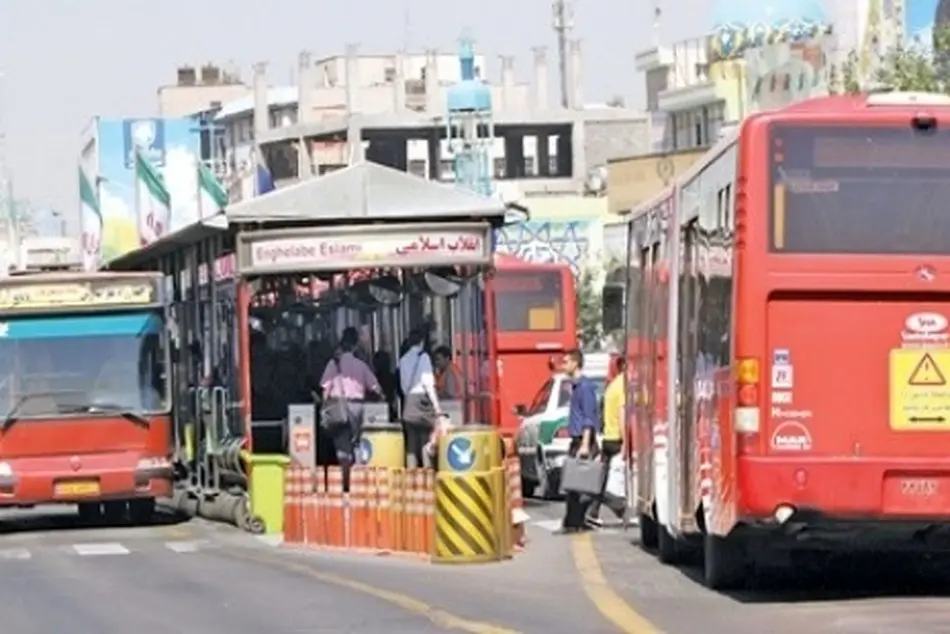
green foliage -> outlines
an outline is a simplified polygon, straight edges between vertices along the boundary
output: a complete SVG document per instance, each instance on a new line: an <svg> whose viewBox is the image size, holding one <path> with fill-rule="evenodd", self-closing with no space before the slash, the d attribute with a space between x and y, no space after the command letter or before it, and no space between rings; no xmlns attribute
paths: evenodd
<svg viewBox="0 0 950 634"><path fill-rule="evenodd" d="M902 46L894 48L884 55L871 59L853 50L832 82L836 92L850 94L873 90L914 91L950 94L950 29L944 27L934 30L933 48L918 46Z"/></svg>
<svg viewBox="0 0 950 634"><path fill-rule="evenodd" d="M581 344L585 347L598 347L603 334L602 327L602 293L597 283L598 277L597 272L590 269L583 269L575 284L575 294L577 314L577 331Z"/></svg>

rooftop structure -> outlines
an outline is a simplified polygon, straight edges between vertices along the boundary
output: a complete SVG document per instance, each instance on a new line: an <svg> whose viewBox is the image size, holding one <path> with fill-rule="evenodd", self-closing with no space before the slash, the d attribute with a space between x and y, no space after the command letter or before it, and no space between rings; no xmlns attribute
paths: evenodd
<svg viewBox="0 0 950 634"><path fill-rule="evenodd" d="M446 128L449 100L478 99L491 102L494 135L491 140L491 168L494 179L519 181L521 192L583 193L590 167L603 165L609 157L648 152L648 119L642 112L620 107L598 106L566 108L549 102L548 59L545 49L534 49L530 84L517 81L514 56L502 56L502 75L496 83L486 78L484 57L472 54L472 76L486 89L466 94L458 55L429 50L422 54L361 55L354 47L348 47L346 55L315 60L307 53L300 54L296 86L271 86L266 65L257 65L252 82L253 96L245 96L208 112L217 128L215 140L207 144L219 166L218 171L236 199L252 195L255 163L260 156L279 187L365 159L435 180L452 181L455 177ZM583 104L580 42L571 43L571 104Z"/></svg>

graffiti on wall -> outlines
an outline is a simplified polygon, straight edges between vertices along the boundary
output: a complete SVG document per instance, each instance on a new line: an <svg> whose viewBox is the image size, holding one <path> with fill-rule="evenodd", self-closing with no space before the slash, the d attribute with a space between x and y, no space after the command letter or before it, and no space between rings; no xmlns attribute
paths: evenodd
<svg viewBox="0 0 950 634"><path fill-rule="evenodd" d="M599 227L595 221L527 221L499 228L496 233L496 250L501 253L511 254L527 261L542 263L567 262L577 275L587 263L591 250L590 231Z"/></svg>
<svg viewBox="0 0 950 634"><path fill-rule="evenodd" d="M830 66L829 61L834 42L832 35L823 35L809 40L788 41L765 45L745 51L747 96L748 102L747 113L778 108L806 99L829 95L828 79Z"/></svg>

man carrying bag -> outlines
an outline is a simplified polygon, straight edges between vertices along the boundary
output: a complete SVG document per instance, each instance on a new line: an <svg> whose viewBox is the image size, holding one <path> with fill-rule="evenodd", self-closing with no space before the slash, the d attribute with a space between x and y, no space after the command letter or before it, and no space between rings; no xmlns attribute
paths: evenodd
<svg viewBox="0 0 950 634"><path fill-rule="evenodd" d="M596 437L600 428L598 400L594 383L582 375L584 359L581 350L574 350L564 355L564 372L572 379L573 385L569 408L568 431L571 440L562 476L562 487L566 495L565 514L560 532L564 534L576 533L588 528L584 518L589 501L600 492L603 465L594 459L597 453Z"/></svg>
<svg viewBox="0 0 950 634"><path fill-rule="evenodd" d="M359 445L363 422L364 404L368 391L381 396L382 391L376 376L366 363L355 356L354 352L359 343L359 335L355 328L348 327L343 332L338 350L328 363L321 379L322 405L320 422L333 441L337 459L343 471L343 490L349 492L351 466L355 463L355 450Z"/></svg>

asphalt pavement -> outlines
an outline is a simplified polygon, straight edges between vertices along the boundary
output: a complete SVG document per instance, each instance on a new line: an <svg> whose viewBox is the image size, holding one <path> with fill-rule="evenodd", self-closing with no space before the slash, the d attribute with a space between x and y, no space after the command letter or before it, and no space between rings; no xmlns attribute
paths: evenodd
<svg viewBox="0 0 950 634"><path fill-rule="evenodd" d="M411 559L305 550L250 536L228 526L159 514L149 527L80 525L73 513L65 510L0 512L0 626L3 634L46 634L55 630L79 634L224 633L239 634L317 632L472 632L478 634L558 633L711 634L796 634L806 631L818 634L950 633L950 560L897 557L840 558L781 570L764 569L751 581L755 589L731 594L710 592L701 584L699 566L667 567L638 547L636 532L614 527L572 538L554 535L563 507L529 500L528 548L513 560L497 564L443 567Z"/></svg>

